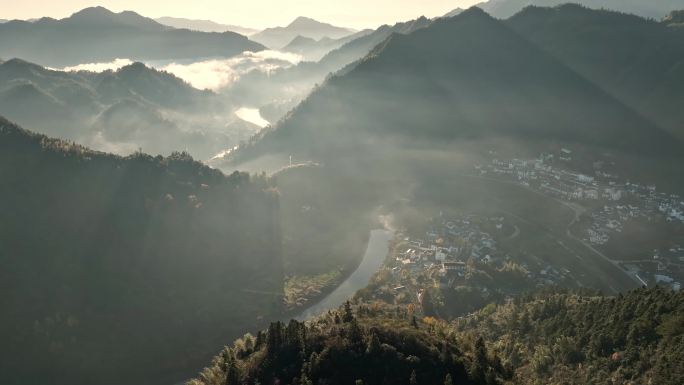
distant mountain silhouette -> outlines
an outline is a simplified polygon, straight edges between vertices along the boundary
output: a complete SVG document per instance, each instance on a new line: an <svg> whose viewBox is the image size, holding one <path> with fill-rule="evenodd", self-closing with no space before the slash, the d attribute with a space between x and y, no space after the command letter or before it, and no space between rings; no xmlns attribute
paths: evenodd
<svg viewBox="0 0 684 385"><path fill-rule="evenodd" d="M302 62L295 66L274 71L267 74L259 71L254 71L241 77L227 92L244 100L249 100L252 104L262 106L267 105L271 121L275 122L286 113L308 94L312 87L323 82L328 75L335 73L354 62L364 57L378 44L384 41L393 33L407 34L426 26L431 22L428 18L422 17L418 19L399 23L392 26L384 25L373 31L361 31L339 40L351 39L347 43L329 52L317 62Z"/></svg>
<svg viewBox="0 0 684 385"><path fill-rule="evenodd" d="M324 38L338 39L353 34L354 30L335 26L304 17L299 17L285 27L276 27L266 29L251 36L251 39L264 45L272 49L279 49L285 46L298 36L308 37L317 40Z"/></svg>
<svg viewBox="0 0 684 385"><path fill-rule="evenodd" d="M175 28L183 29L187 29L205 32L224 32L231 31L242 35L249 36L259 31L256 29L233 25L228 25L219 23L209 20L201 20L171 17L163 17L155 19L158 23Z"/></svg>
<svg viewBox="0 0 684 385"><path fill-rule="evenodd" d="M526 7L531 5L549 7L571 2L580 4L593 9L604 9L630 13L644 17L660 20L672 11L683 8L681 0L656 0L652 1L636 0L574 0L570 1L566 0L488 0L477 5L494 16L500 18L508 18Z"/></svg>
<svg viewBox="0 0 684 385"><path fill-rule="evenodd" d="M617 12L593 10L577 5L570 4L552 8L528 7L505 22L530 41L540 46L569 66L648 118L684 140L684 92L684 28L668 28L667 21L659 22ZM676 20L677 14L673 13L670 20Z"/></svg>
<svg viewBox="0 0 684 385"><path fill-rule="evenodd" d="M319 60L331 51L340 47L351 41L352 41L367 35L373 32L372 30L365 30L337 39L325 37L318 40L311 38L299 35L292 40L288 45L282 48L282 51L296 53L302 56L307 61L311 61L315 62Z"/></svg>
<svg viewBox="0 0 684 385"><path fill-rule="evenodd" d="M234 156L247 158L280 152L302 158L331 163L342 159L380 152L389 145L387 152L400 157L399 148L424 143L442 144L451 141L497 138L533 146L535 142L551 141L642 154L681 154L681 143L543 50L517 34L510 28L478 8L472 8L455 17L438 20L407 35L393 34L356 65L331 78L312 94L275 127L256 138Z"/></svg>
<svg viewBox="0 0 684 385"><path fill-rule="evenodd" d="M14 20L0 25L0 58L20 57L26 60L56 67L85 63L110 61L116 58L129 58L135 60L154 60L217 56L231 56L247 51L259 51L265 47L233 32L212 33L175 29L160 24L153 20L129 11L114 13L102 7L95 7L82 10L67 18L59 20L43 18L33 22Z"/></svg>
<svg viewBox="0 0 684 385"><path fill-rule="evenodd" d="M466 10L459 7L459 8L454 9L442 16L445 17L452 17L457 15L461 13Z"/></svg>

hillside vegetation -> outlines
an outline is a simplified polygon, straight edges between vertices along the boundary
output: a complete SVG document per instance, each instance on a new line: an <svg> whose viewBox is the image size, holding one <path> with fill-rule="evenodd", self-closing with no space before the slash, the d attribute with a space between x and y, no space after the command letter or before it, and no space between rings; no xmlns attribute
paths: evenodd
<svg viewBox="0 0 684 385"><path fill-rule="evenodd" d="M684 294L655 288L636 290L617 297L604 297L591 292L566 292L553 289L536 292L505 305L490 305L472 315L449 323L429 317L422 318L410 308L387 306L376 303L347 304L342 308L307 322L274 323L255 337L248 335L223 350L199 376L187 384L197 385L270 384L497 384L678 384L684 374Z"/></svg>
<svg viewBox="0 0 684 385"><path fill-rule="evenodd" d="M215 348L216 341L239 335L259 318L276 316L281 310L283 287L278 199L267 177L236 173L226 176L195 161L184 152L156 158L139 152L126 158L92 151L75 144L30 133L3 119L0 123L0 212L3 219L0 224L0 253L3 318L0 322L0 338L13 348L0 354L2 384L53 383L98 384L162 382L186 373ZM167 377L156 375L168 371Z"/></svg>

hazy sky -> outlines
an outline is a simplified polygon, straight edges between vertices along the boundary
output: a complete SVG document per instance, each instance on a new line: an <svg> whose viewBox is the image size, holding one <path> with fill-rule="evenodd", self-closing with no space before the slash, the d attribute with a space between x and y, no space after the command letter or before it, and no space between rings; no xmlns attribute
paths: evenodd
<svg viewBox="0 0 684 385"><path fill-rule="evenodd" d="M412 19L421 15L432 17L444 14L454 8L471 6L483 0L240 0L51 0L0 0L0 19L25 19L46 16L57 18L63 18L85 7L100 5L115 11L132 10L149 17L170 16L192 18L209 19L219 22L261 28L278 25L285 25L298 16L306 16L336 24L360 29Z"/></svg>

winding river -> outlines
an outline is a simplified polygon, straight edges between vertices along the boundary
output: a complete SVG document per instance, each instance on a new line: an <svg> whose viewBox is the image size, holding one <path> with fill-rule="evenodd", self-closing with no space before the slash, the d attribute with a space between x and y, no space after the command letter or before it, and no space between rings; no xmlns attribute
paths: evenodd
<svg viewBox="0 0 684 385"><path fill-rule="evenodd" d="M332 292L315 304L308 308L294 318L301 321L320 314L328 310L337 308L354 295L356 291L365 287L368 283L372 275L378 271L383 264L389 250L389 242L393 236L393 231L383 229L371 230L367 248L361 263L355 271L341 284Z"/></svg>

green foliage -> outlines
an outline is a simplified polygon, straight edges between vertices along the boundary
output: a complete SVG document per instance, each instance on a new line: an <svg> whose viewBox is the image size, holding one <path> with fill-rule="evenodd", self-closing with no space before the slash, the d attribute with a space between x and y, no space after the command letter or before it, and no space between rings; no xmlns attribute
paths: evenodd
<svg viewBox="0 0 684 385"><path fill-rule="evenodd" d="M439 337L429 332L427 327L415 329L403 313L397 313L395 307L379 306L359 311L350 322L335 323L334 311L307 322L289 321L287 328L278 322L271 324L267 332L269 341L275 341L266 347L236 360L237 366L243 368L239 383L272 383L277 380L284 384L303 384L307 383L336 385L351 384L378 385L387 384L407 385L412 384L438 384L447 380L460 384L485 384L484 374L482 381L471 378L464 369L464 364L470 365L471 359L451 337ZM221 385L225 377L204 375L189 383L195 385ZM503 375L488 357L483 356L480 363L483 367L483 373L490 373L496 378ZM299 341L297 350L292 348L295 339ZM213 373L216 369L210 367L204 371ZM338 311L344 313L346 305Z"/></svg>
<svg viewBox="0 0 684 385"><path fill-rule="evenodd" d="M602 297L587 291L570 292L556 289L544 289L517 299L514 303L484 310L450 323L427 317L424 322L408 316L407 309L376 303L360 303L352 322L335 322L335 316L351 306L345 305L340 309L304 323L291 321L285 329L280 323L272 324L267 334L284 333L282 340L273 354L261 350L237 359L238 367L245 368L239 381L246 383L272 383L275 378L286 384L306 381L331 385L355 383L368 385L453 384L604 384L613 380L636 383L679 384L684 374L684 336L680 323L684 308L684 293L655 288L636 290L617 297ZM223 377L206 375L191 381L191 385L218 385ZM306 351L310 359L304 360L301 351ZM293 344L301 348L292 349Z"/></svg>
<svg viewBox="0 0 684 385"><path fill-rule="evenodd" d="M611 378L624 378L640 383L674 384L681 381L684 361L683 349L678 345L684 337L684 328L681 323L684 312L684 293L671 291L656 287L652 289L638 289L613 298L562 292L545 291L520 299L516 303L498 307L495 311L481 311L458 322L455 329L465 337L475 332L491 343L493 349L490 353L501 357L501 362L511 369L518 384L554 383L573 377L578 384L601 384ZM475 358L485 356L478 338L475 344ZM471 371L474 375L480 373L475 366Z"/></svg>

